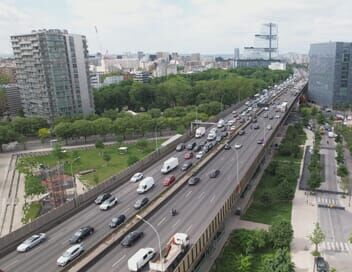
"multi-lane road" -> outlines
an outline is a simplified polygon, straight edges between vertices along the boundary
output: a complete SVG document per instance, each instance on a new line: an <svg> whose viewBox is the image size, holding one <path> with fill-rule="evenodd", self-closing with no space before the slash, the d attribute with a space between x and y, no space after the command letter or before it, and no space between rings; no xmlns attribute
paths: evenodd
<svg viewBox="0 0 352 272"><path fill-rule="evenodd" d="M235 167L234 154L232 150L224 150L205 168L198 173L202 180L194 187L185 186L157 212L149 220L157 226L164 243L175 231L181 231L189 233L193 241L208 224L209 219L213 217L222 204L222 200L236 184L235 177ZM130 218L135 212L132 206L140 196L136 192L137 184L127 182L112 193L119 198L119 204L110 210L105 212L99 210L98 206L92 204L77 214L47 232L48 240L41 245L26 253L19 254L15 251L7 255L0 260L0 268L5 271L54 271L59 270L56 265L56 261L63 251L69 247L68 240L74 232L82 226L89 225L95 228L96 232L91 236L83 241L84 248L89 248L111 231L107 225L115 214L124 214ZM130 249L123 249L119 247L114 250L94 266L91 271L127 271L127 259L141 247L150 246L156 247L156 241L152 232L143 225L139 228L144 231L145 235L141 241ZM239 151L239 175L243 174L248 165L248 161L252 161L258 154L262 146L256 143L258 139L263 138L264 130L264 118L259 115L258 120L261 129L253 130L247 127L245 136L238 136L232 143L240 143L244 146ZM162 181L164 177L160 172L162 160L153 165L144 172L144 176L153 176L156 181L156 187L146 194L149 199L157 197L163 189ZM207 174L211 168L217 168L221 170L220 177L210 181ZM280 101L292 101L295 97L289 92L278 99ZM173 152L167 157L178 156L181 165L184 161L183 156L185 152ZM280 119L269 120L265 118L266 125L270 124L274 127ZM180 214L172 218L170 212L171 208L176 208ZM179 176L182 172L178 169L171 174ZM266 130L266 138L271 134L273 130ZM197 140L193 139L190 141L204 141L204 139ZM271 113L274 117L277 113Z"/></svg>

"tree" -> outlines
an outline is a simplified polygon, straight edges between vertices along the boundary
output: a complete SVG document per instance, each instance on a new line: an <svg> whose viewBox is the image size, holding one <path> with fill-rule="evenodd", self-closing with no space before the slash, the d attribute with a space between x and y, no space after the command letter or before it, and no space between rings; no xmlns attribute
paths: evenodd
<svg viewBox="0 0 352 272"><path fill-rule="evenodd" d="M94 126L95 130L99 135L103 136L103 139L105 139L105 137L108 133L112 132L112 128L113 128L111 119L102 117L103 118L99 118L93 121Z"/></svg>
<svg viewBox="0 0 352 272"><path fill-rule="evenodd" d="M45 192L45 188L41 183L39 178L35 176L29 175L27 175L25 179L25 192L26 196L30 196L37 195L41 194Z"/></svg>
<svg viewBox="0 0 352 272"><path fill-rule="evenodd" d="M136 144L137 147L144 152L145 152L145 151L148 146L148 141L145 139L140 139L142 140L138 140Z"/></svg>
<svg viewBox="0 0 352 272"><path fill-rule="evenodd" d="M289 253L287 249L285 247L284 249L280 249L276 250L273 256L271 256L267 257L264 261L264 265L261 271L262 272L294 272L295 270L295 266L293 262L291 262L291 258Z"/></svg>
<svg viewBox="0 0 352 272"><path fill-rule="evenodd" d="M137 157L134 155L129 155L127 159L127 163L129 167L130 166L137 162L139 160L138 157Z"/></svg>
<svg viewBox="0 0 352 272"><path fill-rule="evenodd" d="M19 135L9 126L1 126L0 124L0 152L2 152L2 145L10 142L15 140Z"/></svg>
<svg viewBox="0 0 352 272"><path fill-rule="evenodd" d="M280 221L276 221L270 226L269 231L269 238L275 249L282 248L289 248L289 246L292 240L293 236L293 231L292 226L290 222L286 220L278 220Z"/></svg>
<svg viewBox="0 0 352 272"><path fill-rule="evenodd" d="M277 195L280 200L292 200L294 196L295 192L295 190L293 186L286 180L285 180L279 184L278 185L276 188Z"/></svg>
<svg viewBox="0 0 352 272"><path fill-rule="evenodd" d="M57 144L56 143L53 147L52 153L54 157L55 157L59 160L61 160L65 157L65 153L63 151L61 147L61 145Z"/></svg>
<svg viewBox="0 0 352 272"><path fill-rule="evenodd" d="M103 156L103 160L108 164L111 159L111 157L108 153L104 152Z"/></svg>
<svg viewBox="0 0 352 272"><path fill-rule="evenodd" d="M251 269L252 262L251 262L253 258L251 255L246 255L248 256L241 254L235 256L233 260L233 267L236 267L236 271L241 272L250 272L250 267Z"/></svg>
<svg viewBox="0 0 352 272"><path fill-rule="evenodd" d="M96 141L95 146L97 149L103 149L105 146L102 140L101 141L100 139Z"/></svg>
<svg viewBox="0 0 352 272"><path fill-rule="evenodd" d="M38 136L41 140L41 142L44 142L45 139L49 137L50 133L48 128L40 128L38 131Z"/></svg>
<svg viewBox="0 0 352 272"><path fill-rule="evenodd" d="M60 138L64 139L66 142L67 145L67 140L73 136L74 135L74 131L73 128L72 123L66 122L61 122L55 126L53 130L55 135Z"/></svg>
<svg viewBox="0 0 352 272"><path fill-rule="evenodd" d="M318 247L325 239L325 235L320 227L319 223L315 223L315 227L311 235L308 236L308 237L311 242L315 247L315 249L313 253L312 253L314 256L319 255Z"/></svg>
<svg viewBox="0 0 352 272"><path fill-rule="evenodd" d="M86 141L87 137L94 134L95 127L92 121L81 119L83 120L76 120L72 125L73 132L75 136L79 137L83 136L84 137L84 141L86 144Z"/></svg>

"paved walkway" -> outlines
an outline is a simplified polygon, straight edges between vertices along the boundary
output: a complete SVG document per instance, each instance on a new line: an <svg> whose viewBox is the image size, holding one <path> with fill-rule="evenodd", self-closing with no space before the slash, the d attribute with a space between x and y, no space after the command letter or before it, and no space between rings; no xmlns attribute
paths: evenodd
<svg viewBox="0 0 352 272"><path fill-rule="evenodd" d="M304 191L299 190L299 182L297 182L295 197L293 200L291 221L294 232L294 236L293 240L291 244L291 252L292 260L296 266L295 272L309 272L313 271L314 265L314 260L311 254L312 249L311 244L308 237L312 232L314 228L314 225L317 219L317 210L312 196L307 198L307 196ZM313 146L314 134L312 131L304 129L307 135L307 139L304 148L308 145ZM301 167L300 176L302 172L303 163L301 163Z"/></svg>

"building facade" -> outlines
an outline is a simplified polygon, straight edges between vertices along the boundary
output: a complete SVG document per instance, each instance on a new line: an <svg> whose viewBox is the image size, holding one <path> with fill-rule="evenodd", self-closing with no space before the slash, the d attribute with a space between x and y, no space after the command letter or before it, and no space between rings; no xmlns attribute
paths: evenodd
<svg viewBox="0 0 352 272"><path fill-rule="evenodd" d="M309 55L310 60L309 69L309 80L308 91L309 99L318 104L324 107L337 108L341 107L352 102L352 61L351 57L352 51L352 43L340 42L329 42L325 43L311 44Z"/></svg>
<svg viewBox="0 0 352 272"><path fill-rule="evenodd" d="M16 63L16 76L21 96L22 105L25 116L36 116L44 118L50 122L57 117L64 116L73 116L78 114L87 115L94 112L94 105L91 86L89 82L88 53L86 38L81 35L74 35L70 34L66 31L52 29L50 30L43 30L33 31L29 34L11 36L11 40Z"/></svg>
<svg viewBox="0 0 352 272"><path fill-rule="evenodd" d="M0 85L0 90L3 90L5 95L6 101L6 106L5 104L6 110L6 115L12 117L14 117L18 115L18 114L22 112L21 98L19 89L17 85L18 84L7 84L5 85Z"/></svg>

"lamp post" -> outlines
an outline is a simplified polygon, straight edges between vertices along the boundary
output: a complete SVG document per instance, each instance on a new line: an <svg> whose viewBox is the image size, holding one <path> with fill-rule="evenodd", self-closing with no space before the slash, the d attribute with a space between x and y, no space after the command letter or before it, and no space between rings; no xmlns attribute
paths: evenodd
<svg viewBox="0 0 352 272"><path fill-rule="evenodd" d="M160 257L161 263L161 271L163 271L164 261L164 259L162 255L161 243L159 234L153 225L146 220L141 216L137 214L136 217L141 220L145 223L154 231L156 235L158 240L159 250Z"/></svg>
<svg viewBox="0 0 352 272"><path fill-rule="evenodd" d="M80 157L76 157L73 161L72 160L70 165L71 171L71 175L73 178L73 182L75 189L75 196L77 196L77 188L74 174L73 173L73 163L78 160L80 159Z"/></svg>

